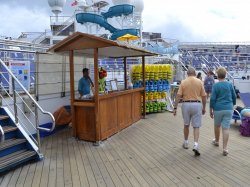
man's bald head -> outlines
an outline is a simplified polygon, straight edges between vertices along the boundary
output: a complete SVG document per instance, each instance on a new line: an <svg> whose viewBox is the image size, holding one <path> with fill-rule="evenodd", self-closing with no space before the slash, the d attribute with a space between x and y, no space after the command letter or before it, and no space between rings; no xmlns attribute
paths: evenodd
<svg viewBox="0 0 250 187"><path fill-rule="evenodd" d="M194 68L193 67L189 67L187 71L187 75L190 76L196 76L196 72Z"/></svg>

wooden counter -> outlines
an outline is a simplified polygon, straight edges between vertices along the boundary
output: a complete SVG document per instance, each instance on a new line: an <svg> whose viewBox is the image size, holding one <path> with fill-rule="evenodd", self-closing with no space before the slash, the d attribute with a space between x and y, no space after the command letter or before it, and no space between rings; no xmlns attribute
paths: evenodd
<svg viewBox="0 0 250 187"><path fill-rule="evenodd" d="M97 141L104 140L123 129L131 125L136 122L142 118L142 109L141 98L143 94L144 88L140 88L138 89L128 90L111 93L107 95L99 96L97 101L87 101L75 100L74 103L75 127L76 127L76 136L80 139L88 141Z"/></svg>

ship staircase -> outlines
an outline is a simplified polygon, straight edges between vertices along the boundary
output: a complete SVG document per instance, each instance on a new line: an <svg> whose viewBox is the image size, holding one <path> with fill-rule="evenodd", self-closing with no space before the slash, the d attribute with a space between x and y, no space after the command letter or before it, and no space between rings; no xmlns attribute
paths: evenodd
<svg viewBox="0 0 250 187"><path fill-rule="evenodd" d="M43 155L41 151L40 138L40 132L45 131L50 132L54 130L55 125L55 121L53 116L50 112L44 111L41 107L20 82L10 70L2 60L0 60L1 71L0 72L1 81L8 82L11 86L8 88L1 86L0 105L0 135L1 139L0 148L0 175L12 169L30 162L33 161L37 161L43 159ZM49 120L51 121L51 128L45 128L39 127L39 119L41 115L47 115ZM27 108L25 111L23 107Z"/></svg>

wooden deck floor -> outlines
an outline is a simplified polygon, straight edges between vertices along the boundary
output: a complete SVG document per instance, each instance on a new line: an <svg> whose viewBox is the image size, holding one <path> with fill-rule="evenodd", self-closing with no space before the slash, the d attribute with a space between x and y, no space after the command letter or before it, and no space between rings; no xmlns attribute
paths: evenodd
<svg viewBox="0 0 250 187"><path fill-rule="evenodd" d="M194 157L191 149L185 150L182 147L183 136L182 131L182 119L179 110L178 117L174 118L171 113L166 113L148 116L148 119L141 121L117 134L106 141L99 147L95 147L90 143L76 140L70 136L70 129L64 130L54 135L43 140L42 144L45 157L44 161L33 163L16 169L0 177L0 181L1 187L12 186L23 186L27 187L32 186L56 186L60 187L65 186L80 186L84 187L91 186L105 186L109 187L116 186L141 186L145 187L164 186L250 186L250 139L240 136L237 125L233 125L230 132L230 137L229 148L230 154L226 157L222 156L222 148L213 147L210 142L213 137L213 129L212 120L206 115L203 121L203 126L201 130L200 141L201 157ZM189 140L192 142L192 135Z"/></svg>

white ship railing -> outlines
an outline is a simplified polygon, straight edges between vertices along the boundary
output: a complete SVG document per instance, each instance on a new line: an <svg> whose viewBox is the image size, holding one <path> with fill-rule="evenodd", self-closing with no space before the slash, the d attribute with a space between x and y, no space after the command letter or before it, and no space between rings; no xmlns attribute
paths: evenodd
<svg viewBox="0 0 250 187"><path fill-rule="evenodd" d="M199 60L203 62L205 66L203 67L201 63L201 68L204 72L204 69L207 73L209 69L211 69L211 62L208 61L206 57L202 54L197 52L199 55ZM212 53L212 57L216 60L212 62L213 65L215 65L215 68L221 67L222 66L218 58ZM234 77L227 71L226 71L228 78L228 79L232 81L232 82L234 86ZM192 60L193 58L197 58L197 55L196 57L193 53L192 55L193 51L189 52L191 51L186 51L186 54L188 54L190 58L191 56ZM180 52L183 52L181 49Z"/></svg>
<svg viewBox="0 0 250 187"><path fill-rule="evenodd" d="M39 51L42 52L46 52L47 50L50 46L42 45L43 44L38 44L26 41L22 41L17 39L1 39L0 37L0 44L0 49L5 50L16 51L20 51L20 52L24 51L33 52Z"/></svg>
<svg viewBox="0 0 250 187"><path fill-rule="evenodd" d="M54 130L55 126L55 120L53 116L50 112L43 110L43 109L26 89L15 76L0 58L0 65L4 67L4 68L7 72L9 76L11 81L9 81L6 77L3 72L0 72L1 77L8 83L12 85L12 94L10 94L10 90L5 89L2 85L1 87L2 91L9 97L7 97L4 97L2 93L0 96L2 100L7 106L7 107L14 117L15 123L17 125L21 124L20 125L24 128L25 132L29 135L33 142L37 145L38 149L38 153L41 154L40 131L45 131L50 132ZM43 114L48 116L51 120L52 124L52 128L44 128L39 126L39 112ZM28 119L27 114L24 113L22 106L21 108L17 103L17 99L21 100L30 113L29 117ZM24 100L22 96L26 95L31 101L34 108L34 112L30 107ZM15 89L15 88L17 84L22 91L22 94L20 93ZM35 131L36 129L36 134L34 135L28 127L32 127ZM19 117L20 113L25 120L24 120ZM11 102L11 103L6 99L8 98Z"/></svg>
<svg viewBox="0 0 250 187"><path fill-rule="evenodd" d="M230 80L231 78L232 81L234 86L234 78L227 70L226 72ZM219 66L221 66L220 62L216 56L214 55L212 56L215 58L216 62Z"/></svg>
<svg viewBox="0 0 250 187"><path fill-rule="evenodd" d="M181 47L188 46L188 47L197 45L198 46L209 46L209 45L213 46L217 45L217 46L221 45L219 46L224 45L250 45L250 41L244 41L240 42L181 42L180 45Z"/></svg>

